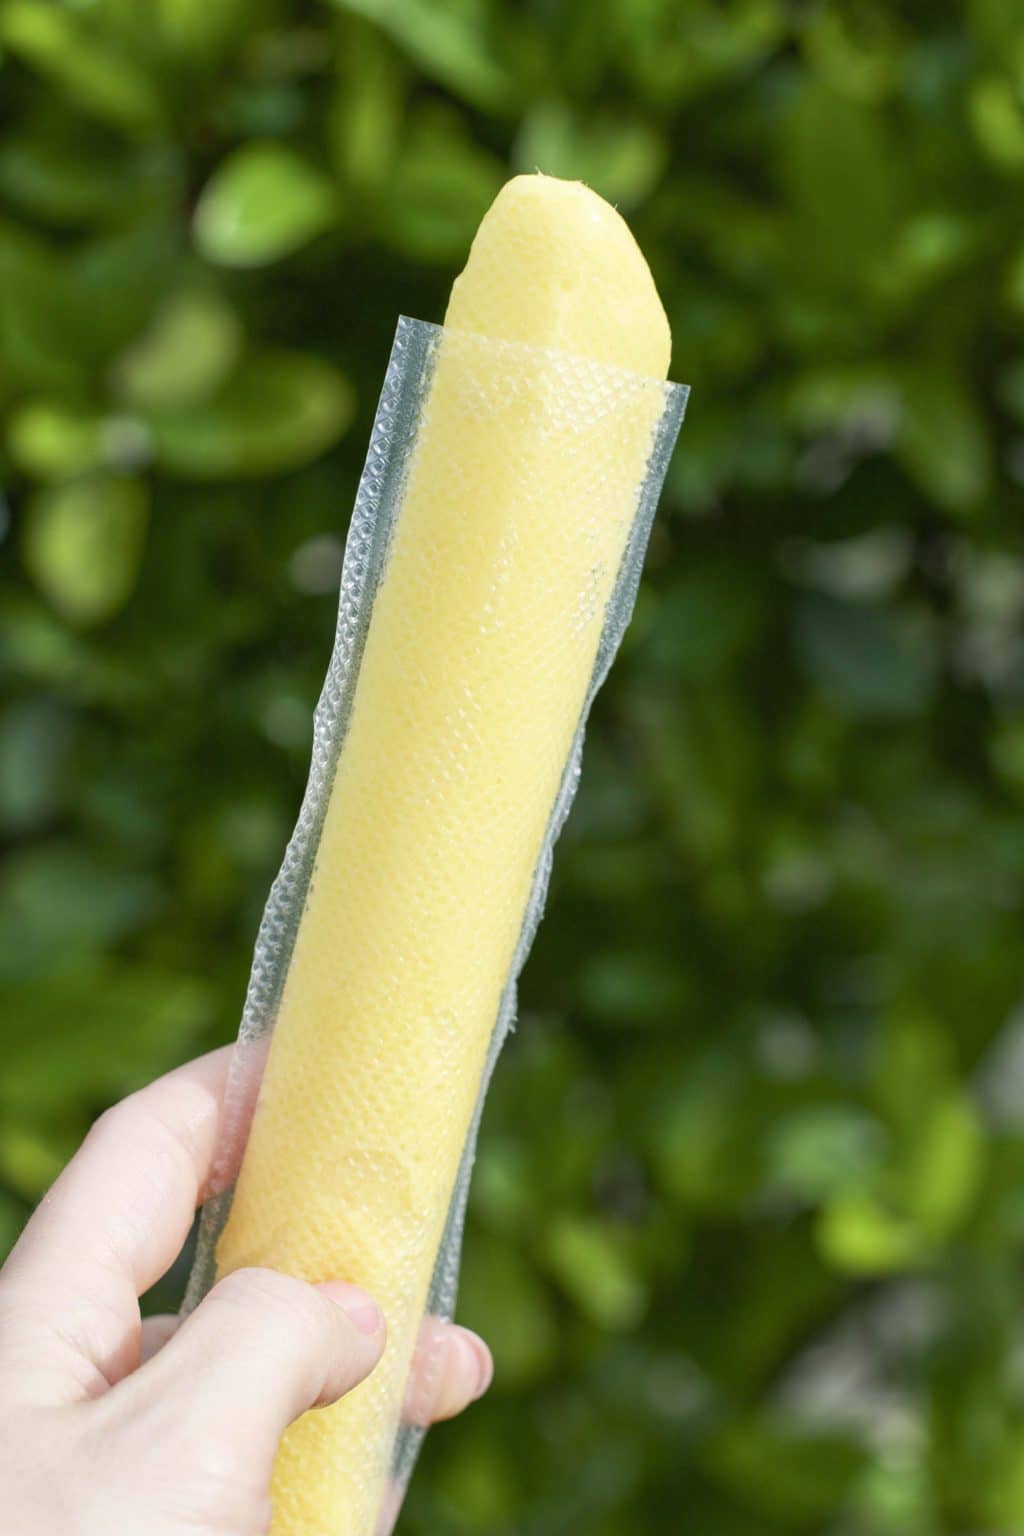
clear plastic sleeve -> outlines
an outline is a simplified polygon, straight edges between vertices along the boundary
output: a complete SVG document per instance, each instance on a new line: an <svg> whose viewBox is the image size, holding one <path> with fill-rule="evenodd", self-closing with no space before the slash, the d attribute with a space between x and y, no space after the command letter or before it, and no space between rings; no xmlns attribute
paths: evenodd
<svg viewBox="0 0 1024 1536"><path fill-rule="evenodd" d="M436 1371L438 1323L453 1316L466 1196L483 1100L498 1053L515 1017L517 978L540 919L556 841L577 787L585 721L632 612L652 517L686 404L686 388L557 352L458 333L402 317L397 330L347 538L335 644L315 718L311 771L297 824L263 914L230 1080L213 1186L233 1184L206 1204L185 1310L195 1307L221 1270L264 1262L314 1280L337 1276L367 1285L382 1301L389 1325L388 1352L375 1373L348 1401L304 1420L286 1437L275 1475L273 1536L372 1536L385 1529L414 1463Z"/></svg>

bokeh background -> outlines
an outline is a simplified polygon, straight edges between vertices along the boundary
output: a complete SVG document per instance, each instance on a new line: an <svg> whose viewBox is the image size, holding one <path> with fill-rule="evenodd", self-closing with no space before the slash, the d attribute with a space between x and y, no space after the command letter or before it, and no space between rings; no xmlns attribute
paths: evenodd
<svg viewBox="0 0 1024 1536"><path fill-rule="evenodd" d="M499 1379L488 1403L430 1438L403 1525L421 1535L1003 1536L1024 1530L1024 601L1024 13L1017 2L825 5L744 0L0 0L0 838L0 1252L98 1110L151 1075L234 1033L259 911L301 799L315 699L330 646L345 526L398 310L437 320L479 217L510 170L580 176L622 207L650 258L675 330L674 376L694 386L633 628L593 720L583 787L560 850L548 915L524 980L522 1018L492 1091L472 1200L462 1314L494 1342Z"/></svg>

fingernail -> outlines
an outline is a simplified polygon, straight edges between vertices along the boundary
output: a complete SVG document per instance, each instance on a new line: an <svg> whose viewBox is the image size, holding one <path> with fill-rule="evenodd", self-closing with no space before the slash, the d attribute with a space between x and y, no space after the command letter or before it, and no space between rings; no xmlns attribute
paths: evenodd
<svg viewBox="0 0 1024 1536"><path fill-rule="evenodd" d="M377 1334L383 1326L383 1316L376 1302L361 1288L344 1282L332 1281L321 1284L319 1288L335 1304L340 1307L358 1330L367 1335Z"/></svg>
<svg viewBox="0 0 1024 1536"><path fill-rule="evenodd" d="M469 1329L463 1329L463 1336L473 1352L476 1364L477 1378L472 1400L476 1401L487 1391L491 1384L494 1372L493 1358L488 1347L480 1337Z"/></svg>

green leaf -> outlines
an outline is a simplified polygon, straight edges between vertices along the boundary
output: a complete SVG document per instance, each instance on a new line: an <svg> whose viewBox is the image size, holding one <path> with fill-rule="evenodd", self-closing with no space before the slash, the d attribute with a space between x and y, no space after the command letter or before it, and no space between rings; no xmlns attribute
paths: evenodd
<svg viewBox="0 0 1024 1536"><path fill-rule="evenodd" d="M102 466L121 471L129 471L149 462L152 446L149 432L142 422L131 417L101 416L54 401L40 400L29 403L12 413L8 435L8 444L12 459L18 466L39 479L65 479L83 475Z"/></svg>
<svg viewBox="0 0 1024 1536"><path fill-rule="evenodd" d="M938 1020L921 1008L901 1000L887 1011L879 1035L873 1073L872 1097L889 1125L912 1133L920 1122L922 1113L944 1100L957 1081L952 1042ZM914 1082L915 1090L912 1101L906 1092L907 1082Z"/></svg>
<svg viewBox="0 0 1024 1536"><path fill-rule="evenodd" d="M510 1389L525 1386L543 1374L556 1358L559 1342L559 1330L551 1301L535 1269L524 1260L519 1246L489 1233L485 1242L472 1243L466 1250L460 1288L459 1319L487 1338L494 1353L497 1373Z"/></svg>
<svg viewBox="0 0 1024 1536"><path fill-rule="evenodd" d="M448 0L441 6L430 0L333 0L340 9L369 19L395 42L428 74L478 107L497 109L509 106L516 98L515 78L506 61L509 49L497 30L495 8L486 0Z"/></svg>
<svg viewBox="0 0 1024 1536"><path fill-rule="evenodd" d="M65 478L80 475L101 465L103 461L103 439L102 418L92 413L67 407L56 401L39 400L26 404L12 414L8 429L8 448L13 462L28 473L42 479Z"/></svg>
<svg viewBox="0 0 1024 1536"><path fill-rule="evenodd" d="M934 629L924 614L881 604L845 601L818 593L803 597L796 610L798 652L809 673L828 696L858 714L897 718L914 717L926 708L936 687L938 659Z"/></svg>
<svg viewBox="0 0 1024 1536"><path fill-rule="evenodd" d="M292 469L320 455L346 431L354 413L354 393L347 380L325 361L310 355L282 352L253 357L235 373L217 395L200 403L153 414L150 418L155 437L159 462L172 474L201 480L269 475Z"/></svg>
<svg viewBox="0 0 1024 1536"><path fill-rule="evenodd" d="M777 1521L785 1521L787 1530L807 1530L841 1506L846 1492L865 1463L865 1453L852 1439L803 1433L798 1429L738 1415L715 1439L711 1448L710 1461L716 1476L760 1515L774 1516Z"/></svg>
<svg viewBox="0 0 1024 1536"><path fill-rule="evenodd" d="M567 102L551 100L536 104L525 116L513 157L518 169L528 172L538 170L557 177L581 180L625 211L649 197L661 174L666 160L666 146L661 134L641 119L605 114L575 112Z"/></svg>
<svg viewBox="0 0 1024 1536"><path fill-rule="evenodd" d="M916 1223L930 1238L943 1239L955 1230L968 1214L977 1195L984 1166L984 1137L975 1109L965 1095L951 1093L920 1115L898 1177L901 1196Z"/></svg>
<svg viewBox="0 0 1024 1536"><path fill-rule="evenodd" d="M0 1191L0 1253L7 1253L20 1234L24 1219L24 1209L19 1203L4 1191Z"/></svg>
<svg viewBox="0 0 1024 1536"><path fill-rule="evenodd" d="M1024 422L1024 359L1018 359L1004 370L999 380L999 395L1007 410L1020 422ZM1022 280L1024 280L1024 259L1022 259Z"/></svg>
<svg viewBox="0 0 1024 1536"><path fill-rule="evenodd" d="M616 1330L632 1328L639 1322L647 1307L646 1286L630 1262L626 1247L607 1226L595 1220L565 1216L556 1220L544 1235L543 1252L548 1267L586 1316L599 1327Z"/></svg>
<svg viewBox="0 0 1024 1536"><path fill-rule="evenodd" d="M884 1132L878 1122L863 1112L844 1105L821 1105L793 1112L777 1126L770 1139L767 1155L769 1183L803 1200L814 1201L860 1184L878 1168L885 1146Z"/></svg>
<svg viewBox="0 0 1024 1536"><path fill-rule="evenodd" d="M22 977L37 979L41 973L52 974L77 957L106 948L151 917L157 894L151 879L117 867L70 842L51 842L28 848L7 858L0 879L0 974L5 981ZM7 1033L12 1035L23 1014L11 1014Z"/></svg>
<svg viewBox="0 0 1024 1536"><path fill-rule="evenodd" d="M54 702L40 697L11 704L0 716L0 827L9 832L23 833L40 825L60 810L67 752L72 734L72 722L66 710Z"/></svg>
<svg viewBox="0 0 1024 1536"><path fill-rule="evenodd" d="M26 1199L36 1200L70 1155L98 1110L176 1065L194 1051L197 1038L209 1027L213 1011L209 984L205 980L163 968L78 958L69 968L63 956L62 966L25 985L7 989L13 1023L5 1033L3 1070L0 1081L0 1172ZM47 1052L38 1051L39 1038L47 1039Z"/></svg>
<svg viewBox="0 0 1024 1536"><path fill-rule="evenodd" d="M620 1027L638 1024L674 1027L685 1014L693 995L693 982L670 958L653 948L629 950L614 948L593 954L582 968L580 989L582 1005L590 1015L613 1027Z"/></svg>
<svg viewBox="0 0 1024 1536"><path fill-rule="evenodd" d="M419 113L399 160L391 189L386 231L393 244L416 260L443 262L462 258L482 217L502 183L502 170L496 159L470 141L459 119L447 110L430 107Z"/></svg>
<svg viewBox="0 0 1024 1536"><path fill-rule="evenodd" d="M65 617L78 624L90 626L108 619L124 605L134 589L143 554L148 514L148 495L141 482L107 473L99 473L37 494L28 510L24 536L25 561L38 586Z"/></svg>
<svg viewBox="0 0 1024 1536"><path fill-rule="evenodd" d="M756 578L740 561L711 562L695 556L688 569L679 571L670 586L658 595L652 618L651 627L640 648L643 665L653 673L673 682L687 681L700 683L725 675L747 651L756 636L764 605Z"/></svg>
<svg viewBox="0 0 1024 1536"><path fill-rule="evenodd" d="M59 1111L114 1099L179 1061L193 1039L212 1022L210 985L199 977L159 967L89 959L9 992L18 1012L5 1038L5 1057L0 1096L4 1109L50 1122ZM41 1028L46 1030L53 1055L42 1056L34 1046ZM96 889L101 901L106 893L101 880Z"/></svg>
<svg viewBox="0 0 1024 1536"><path fill-rule="evenodd" d="M169 195L176 183L176 158L147 148L111 142L110 135L102 130L87 131L78 115L55 116L32 121L21 132L7 134L0 150L0 192L36 217L64 226L109 221L167 188Z"/></svg>
<svg viewBox="0 0 1024 1536"><path fill-rule="evenodd" d="M214 291L205 289L186 289L173 296L157 314L151 326L117 361L112 375L116 391L130 406L142 410L188 405L204 400L223 383L239 359L243 338L242 327L234 310Z"/></svg>
<svg viewBox="0 0 1024 1536"><path fill-rule="evenodd" d="M0 1129L0 1175L8 1186L25 1199L33 1202L41 1196L61 1171L65 1158L47 1135L36 1127L22 1127L8 1121Z"/></svg>
<svg viewBox="0 0 1024 1536"><path fill-rule="evenodd" d="M954 514L969 514L983 502L989 490L992 470L991 450L985 422L967 387L955 374L935 369L916 373L905 385L897 448L905 468L927 497L938 506Z"/></svg>
<svg viewBox="0 0 1024 1536"><path fill-rule="evenodd" d="M65 265L48 246L20 232L9 231L0 224L0 357L5 378L20 388L39 389L60 388L77 383L83 352L76 326L75 310Z"/></svg>
<svg viewBox="0 0 1024 1536"><path fill-rule="evenodd" d="M794 259L813 279L840 292L860 290L866 277L889 252L896 200L893 168L897 163L886 140L882 119L864 102L835 90L814 76L804 75L795 98L782 119L783 169L796 222L793 238L799 242Z"/></svg>
<svg viewBox="0 0 1024 1536"><path fill-rule="evenodd" d="M338 194L331 180L294 150L271 141L246 144L224 160L204 187L196 210L194 228L197 247L208 260L221 266L245 268L267 265L297 250L338 222Z"/></svg>
<svg viewBox="0 0 1024 1536"><path fill-rule="evenodd" d="M927 1244L918 1228L909 1220L888 1210L868 1192L839 1193L824 1208L818 1226L818 1240L824 1258L838 1269L856 1276L886 1275L914 1267L927 1253Z"/></svg>
<svg viewBox="0 0 1024 1536"><path fill-rule="evenodd" d="M340 78L325 121L333 164L342 182L364 196L382 194L398 158L401 144L403 110L407 87L403 71L388 43L369 27L354 25L339 63Z"/></svg>
<svg viewBox="0 0 1024 1536"><path fill-rule="evenodd" d="M648 1133L657 1176L666 1193L681 1205L705 1211L733 1209L756 1184L760 1175L760 1150L752 1137L748 1117L751 1106L749 1086L739 1062L732 1056L710 1054L708 1060L688 1067L685 1078L665 1090L664 1102L650 1111Z"/></svg>
<svg viewBox="0 0 1024 1536"><path fill-rule="evenodd" d="M978 80L974 85L969 98L969 116L976 138L991 160L1001 169L1012 174L1024 170L1024 107L1011 81L1003 76L991 75Z"/></svg>
<svg viewBox="0 0 1024 1536"><path fill-rule="evenodd" d="M134 133L149 132L160 125L163 107L153 82L139 63L91 24L87 11L53 0L9 0L0 13L0 40L22 59L43 73L80 107L102 119Z"/></svg>
<svg viewBox="0 0 1024 1536"><path fill-rule="evenodd" d="M633 0L630 6L610 6L601 13L600 27L591 23L611 60L629 73L636 94L674 111L684 102L720 83L742 92L742 83L749 78L760 78L756 66L773 51L786 29L786 15L778 0L734 0L726 7L717 0L692 0L684 7L675 0ZM580 10L583 19L598 15L587 5Z"/></svg>
<svg viewBox="0 0 1024 1536"><path fill-rule="evenodd" d="M252 18L251 0L151 0L155 23L159 31L162 45L174 54L183 55L208 69L231 43L243 35Z"/></svg>

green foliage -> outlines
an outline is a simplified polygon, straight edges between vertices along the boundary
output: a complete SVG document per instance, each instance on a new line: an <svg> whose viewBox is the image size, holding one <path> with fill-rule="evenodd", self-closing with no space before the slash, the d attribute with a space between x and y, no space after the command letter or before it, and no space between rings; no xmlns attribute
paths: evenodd
<svg viewBox="0 0 1024 1536"><path fill-rule="evenodd" d="M0 0L0 1252L98 1110L134 1085L235 1030L257 916L300 801L314 704L332 635L341 543L397 312L436 320L481 213L507 173L535 167L588 180L627 211L663 292L692 405L654 536L635 624L593 719L582 791L560 849L549 909L522 987L522 1021L495 1078L471 1201L462 1313L495 1343L495 1393L463 1425L431 1436L404 1521L409 1533L767 1536L953 1536L1024 1529L1021 1260L1024 1255L1024 1047L1019 956L1024 906L1024 555L1018 523L1024 477L1024 13L1014 0L976 0L967 7L789 6L778 0L150 0Z"/></svg>

